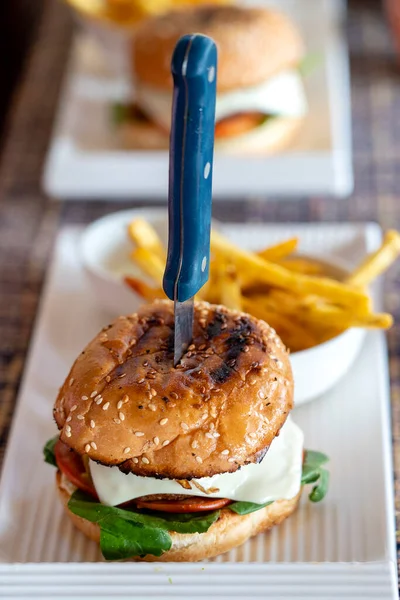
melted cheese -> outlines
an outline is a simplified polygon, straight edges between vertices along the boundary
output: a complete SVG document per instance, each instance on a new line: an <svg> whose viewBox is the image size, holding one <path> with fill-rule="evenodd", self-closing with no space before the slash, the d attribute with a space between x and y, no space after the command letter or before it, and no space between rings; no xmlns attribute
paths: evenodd
<svg viewBox="0 0 400 600"><path fill-rule="evenodd" d="M265 114L284 116L299 117L305 114L307 110L307 103L303 84L299 73L293 69L278 74L262 84L257 86L242 88L229 92L218 94L216 104L216 121L242 112L258 112ZM149 86L139 86L137 94L137 99L142 109L148 116L168 129L170 128L172 95L170 92L161 92Z"/></svg>
<svg viewBox="0 0 400 600"><path fill-rule="evenodd" d="M195 480L206 490L213 488L219 490L209 494L204 493L194 486L189 490L184 489L174 480L138 476L132 473L125 475L116 467L108 467L90 461L90 469L94 485L101 502L108 505L114 506L141 496L157 494L181 494L208 497L220 497L257 503L261 504L270 501L293 498L299 491L301 482L303 442L303 432L289 418L282 428L279 436L275 438L261 463L248 465L233 473L226 473L207 478L202 478Z"/></svg>

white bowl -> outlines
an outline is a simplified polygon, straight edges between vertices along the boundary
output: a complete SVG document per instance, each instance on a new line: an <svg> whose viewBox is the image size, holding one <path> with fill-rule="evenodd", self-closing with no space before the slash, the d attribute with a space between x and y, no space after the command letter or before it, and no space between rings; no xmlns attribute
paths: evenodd
<svg viewBox="0 0 400 600"><path fill-rule="evenodd" d="M146 279L129 258L132 245L128 238L127 227L132 219L142 216L154 226L165 245L167 241L167 228L166 211L162 209L133 209L110 214L94 222L86 228L81 241L81 255L84 268L91 285L95 300L112 317L135 312L144 301L122 281L125 274ZM353 328L348 330L326 342L306 350L295 352L290 356L295 384L295 404L298 406L321 396L336 384L342 378L352 365L361 347L366 330ZM317 259L334 275L339 277L344 275L348 270L342 262Z"/></svg>
<svg viewBox="0 0 400 600"><path fill-rule="evenodd" d="M135 209L116 212L96 220L85 229L81 241L81 257L84 268L91 285L95 300L106 311L114 317L135 312L145 301L126 285L123 280L124 276L138 277L152 284L151 280L143 276L129 257L133 247L128 237L127 226L134 218L143 217L153 225L159 234L163 242L167 244L167 230L166 209L147 209Z"/></svg>

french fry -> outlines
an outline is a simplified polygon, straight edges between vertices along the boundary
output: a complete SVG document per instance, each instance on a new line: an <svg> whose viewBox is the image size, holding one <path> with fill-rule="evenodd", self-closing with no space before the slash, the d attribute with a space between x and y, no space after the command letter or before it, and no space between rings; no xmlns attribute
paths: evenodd
<svg viewBox="0 0 400 600"><path fill-rule="evenodd" d="M315 335L309 331L301 324L291 317L275 310L269 306L249 298L243 298L243 309L258 318L264 320L276 330L278 334L282 336L286 344L291 351L295 351L299 349L303 349L314 346L317 342Z"/></svg>
<svg viewBox="0 0 400 600"><path fill-rule="evenodd" d="M141 297L149 301L165 297L164 291L160 288L153 288L143 281L139 279L128 276L125 276L124 279L125 283L135 292Z"/></svg>
<svg viewBox="0 0 400 600"><path fill-rule="evenodd" d="M163 278L164 269L164 265L161 259L147 248L139 247L134 249L131 253L131 257L135 263L139 266L142 271L153 279L157 285L161 287L161 283Z"/></svg>
<svg viewBox="0 0 400 600"><path fill-rule="evenodd" d="M294 237L274 245L266 248L258 252L257 251L257 255L266 260L274 262L288 256L293 253L297 249L298 243L298 238Z"/></svg>
<svg viewBox="0 0 400 600"><path fill-rule="evenodd" d="M295 257L278 261L276 262L285 268L295 272L310 275L319 275L323 273L323 268L318 262L314 262L308 259L300 257Z"/></svg>
<svg viewBox="0 0 400 600"><path fill-rule="evenodd" d="M213 232L211 238L213 253L220 254L235 263L239 271L243 270L247 277L252 276L262 282L281 288L290 290L302 295L318 295L332 302L353 308L361 315L369 311L370 301L365 293L348 285L326 278L317 278L310 276L293 273L281 266L267 261L258 256L239 248L219 234Z"/></svg>
<svg viewBox="0 0 400 600"><path fill-rule="evenodd" d="M369 284L374 279L385 271L396 259L400 254L400 234L396 231L390 230L385 234L382 246L376 251L368 256L346 279L346 283L358 287L363 287Z"/></svg>
<svg viewBox="0 0 400 600"><path fill-rule="evenodd" d="M129 223L128 228L128 233L130 238L138 248L146 248L165 262L166 256L165 250L159 237L153 226L143 219L138 218Z"/></svg>
<svg viewBox="0 0 400 600"><path fill-rule="evenodd" d="M221 292L220 297L220 303L223 304L229 308L235 310L242 310L242 297L240 283L237 274L236 269L229 268L229 266L225 268L225 273L221 273L220 282L220 288Z"/></svg>

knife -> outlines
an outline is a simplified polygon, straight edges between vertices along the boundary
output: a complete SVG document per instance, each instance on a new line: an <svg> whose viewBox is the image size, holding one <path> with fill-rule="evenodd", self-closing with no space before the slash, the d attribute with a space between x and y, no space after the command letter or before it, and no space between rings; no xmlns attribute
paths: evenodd
<svg viewBox="0 0 400 600"><path fill-rule="evenodd" d="M163 281L163 287L167 297L174 301L174 366L178 363L192 340L194 308L193 297L208 280L209 270L213 159L216 91L217 57L216 45L211 38L198 34L183 36L176 45L171 62L171 70L174 82L170 142L169 167L168 215L169 224L167 261Z"/></svg>

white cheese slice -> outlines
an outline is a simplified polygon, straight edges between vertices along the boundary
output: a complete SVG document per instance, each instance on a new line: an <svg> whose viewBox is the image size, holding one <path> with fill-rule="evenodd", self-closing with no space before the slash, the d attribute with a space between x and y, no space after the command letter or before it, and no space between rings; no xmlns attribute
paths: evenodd
<svg viewBox="0 0 400 600"><path fill-rule="evenodd" d="M289 70L280 73L257 86L241 88L234 91L218 94L216 104L216 121L243 112L257 112L282 116L300 117L307 112L307 102L301 77L296 70ZM151 118L162 125L168 130L170 126L172 97L171 92L161 92L150 86L140 85L137 91L137 99L142 109Z"/></svg>
<svg viewBox="0 0 400 600"><path fill-rule="evenodd" d="M136 476L132 473L125 475L116 467L108 467L90 461L90 469L94 485L101 502L108 505L114 506L141 496L157 494L181 494L208 497L220 497L257 503L261 504L270 501L293 498L298 492L301 484L303 441L303 432L289 418L282 428L279 436L274 439L267 453L261 463L247 465L234 473L226 473L196 480L204 489L217 488L218 492L208 494L201 492L194 484L190 490L183 489L175 480Z"/></svg>

